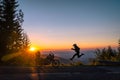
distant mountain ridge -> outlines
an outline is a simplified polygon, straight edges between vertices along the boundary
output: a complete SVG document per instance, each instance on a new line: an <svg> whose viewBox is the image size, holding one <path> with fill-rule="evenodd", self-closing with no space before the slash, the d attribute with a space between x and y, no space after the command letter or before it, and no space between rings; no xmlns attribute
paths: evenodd
<svg viewBox="0 0 120 80"><path fill-rule="evenodd" d="M92 59L96 57L94 51L95 50L82 50L81 52L84 54L86 55L84 55L80 58L76 58L78 57L76 55L75 60L74 58L72 62L70 59L75 53L74 51L70 50L54 50L56 51L52 51L54 54L56 59L59 59L61 62L62 63L64 64L65 63L78 62L79 61L85 64L88 64L91 58ZM43 51L42 50L41 55L46 55L46 56L51 52L49 50L45 51Z"/></svg>

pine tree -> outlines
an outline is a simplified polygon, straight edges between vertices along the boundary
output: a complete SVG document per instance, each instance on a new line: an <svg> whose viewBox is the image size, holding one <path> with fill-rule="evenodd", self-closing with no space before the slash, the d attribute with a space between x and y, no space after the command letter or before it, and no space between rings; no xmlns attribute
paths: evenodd
<svg viewBox="0 0 120 80"><path fill-rule="evenodd" d="M1 0L0 1L0 21L1 23L2 17L2 4ZM0 25L1 25L2 24L0 24Z"/></svg>
<svg viewBox="0 0 120 80"><path fill-rule="evenodd" d="M5 33L4 35L5 31L3 25L3 19L4 21L3 16L3 7L2 0L0 0L0 59L1 57L4 53L6 50L5 51L5 46L6 42L4 41L5 37Z"/></svg>
<svg viewBox="0 0 120 80"><path fill-rule="evenodd" d="M2 1L0 0L0 32L1 34L2 26L2 7L3 9L2 5Z"/></svg>
<svg viewBox="0 0 120 80"><path fill-rule="evenodd" d="M20 36L21 35L21 31L17 29L20 29L21 28L16 21L16 9L18 6L16 1L14 0L3 0L3 14L4 22L4 26L3 26L5 30L4 29L5 33L5 37L7 38L4 39L6 43L5 48L6 46L7 52L4 53L10 53L15 51L16 49L14 48L18 48L14 45L20 45L16 43L19 41L17 40Z"/></svg>
<svg viewBox="0 0 120 80"><path fill-rule="evenodd" d="M1 27L0 36L0 59L3 55L12 53L17 52L24 48L25 46L24 47L25 43L27 45L29 44L29 40L28 43L26 40L29 38L25 36L27 35L24 35L24 32L22 28L22 24L24 20L23 19L24 15L22 11L23 10L17 10L18 5L19 6L17 1L15 0L1 0L2 4L1 3L2 7L3 8L0 8L1 9L3 10L1 10L2 18L1 16L2 20L2 25L0 25L1 26L0 29Z"/></svg>
<svg viewBox="0 0 120 80"><path fill-rule="evenodd" d="M1 32L2 20L2 4L1 0L0 1L0 32Z"/></svg>

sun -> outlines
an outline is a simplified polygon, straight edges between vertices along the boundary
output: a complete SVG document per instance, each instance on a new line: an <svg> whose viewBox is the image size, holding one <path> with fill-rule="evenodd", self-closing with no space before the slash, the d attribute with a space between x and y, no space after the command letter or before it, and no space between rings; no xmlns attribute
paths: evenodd
<svg viewBox="0 0 120 80"><path fill-rule="evenodd" d="M42 49L37 45L33 44L31 44L28 50L29 52L33 52L33 53L38 51Z"/></svg>
<svg viewBox="0 0 120 80"><path fill-rule="evenodd" d="M31 52L36 51L36 48L34 47L30 47L29 51L33 51Z"/></svg>

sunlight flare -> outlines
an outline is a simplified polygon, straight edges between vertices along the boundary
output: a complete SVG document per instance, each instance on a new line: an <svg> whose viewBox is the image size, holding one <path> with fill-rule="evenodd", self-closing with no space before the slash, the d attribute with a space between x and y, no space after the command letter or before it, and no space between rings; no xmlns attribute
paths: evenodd
<svg viewBox="0 0 120 80"><path fill-rule="evenodd" d="M31 52L36 51L36 48L34 47L30 47L29 51L33 51Z"/></svg>

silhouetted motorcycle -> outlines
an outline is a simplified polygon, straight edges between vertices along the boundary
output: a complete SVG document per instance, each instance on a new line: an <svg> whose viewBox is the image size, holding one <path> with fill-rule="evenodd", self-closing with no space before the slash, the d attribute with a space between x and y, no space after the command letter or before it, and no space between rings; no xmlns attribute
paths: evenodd
<svg viewBox="0 0 120 80"><path fill-rule="evenodd" d="M45 59L44 64L47 65L51 64L53 67L59 67L60 65L60 61L56 59L54 59L54 54L51 52Z"/></svg>

